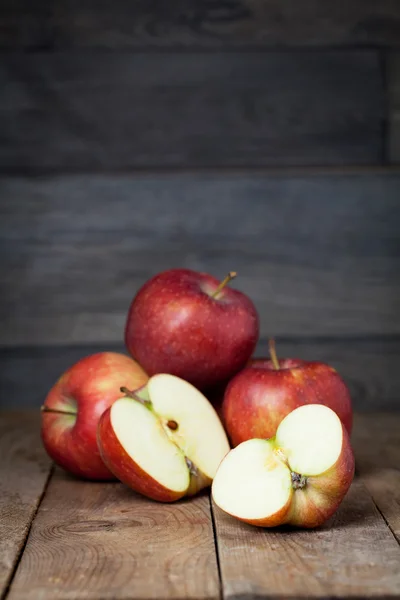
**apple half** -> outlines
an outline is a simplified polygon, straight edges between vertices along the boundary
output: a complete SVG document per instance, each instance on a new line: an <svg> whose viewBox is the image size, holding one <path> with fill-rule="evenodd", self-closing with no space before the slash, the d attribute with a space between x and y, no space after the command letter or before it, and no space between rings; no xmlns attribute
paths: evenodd
<svg viewBox="0 0 400 600"><path fill-rule="evenodd" d="M308 528L319 526L333 515L350 487L354 474L354 458L347 432L336 413L324 405L312 404L299 407L286 416L278 427L276 437L268 440L256 439L245 441L229 452L220 465L212 485L212 497L217 506L230 515L250 524L265 527L270 527L287 524Z"/></svg>
<svg viewBox="0 0 400 600"><path fill-rule="evenodd" d="M134 490L152 499L165 502L172 502L186 495L192 495L211 484L220 463L229 450L228 440L218 415L210 403L194 386L175 376L167 374L157 374L150 378L146 385L133 392L123 389L126 395L115 402L101 417L97 433L98 445L103 461L115 476Z"/></svg>

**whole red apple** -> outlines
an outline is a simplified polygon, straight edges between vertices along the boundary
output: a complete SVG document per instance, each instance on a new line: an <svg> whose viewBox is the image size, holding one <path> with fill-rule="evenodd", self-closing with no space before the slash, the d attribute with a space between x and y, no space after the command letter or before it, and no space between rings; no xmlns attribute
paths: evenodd
<svg viewBox="0 0 400 600"><path fill-rule="evenodd" d="M114 401L123 396L120 390L121 385L135 390L146 384L148 377L138 363L126 355L110 352L104 352L91 355L80 360L64 373L49 392L42 408L42 420L41 435L46 451L55 462L69 472L80 477L97 480L105 480L114 478L100 457L96 439L98 422L102 414Z"/></svg>
<svg viewBox="0 0 400 600"><path fill-rule="evenodd" d="M161 373L173 374L204 390L229 379L243 367L250 357L258 340L259 326L258 314L251 300L244 294L225 285L237 274L232 273L222 282L207 274L185 269L172 269L150 279L139 291L132 302L126 322L125 341L128 350L150 375Z"/></svg>
<svg viewBox="0 0 400 600"><path fill-rule="evenodd" d="M292 411L303 404L323 404L332 409L339 417L349 434L351 434L353 414L350 394L346 385L334 368L321 362L313 362L296 359L277 359L273 343L270 342L271 359L255 359L231 380L225 392L222 408L223 421L231 441L234 446L253 438L271 438L275 436L279 423Z"/></svg>

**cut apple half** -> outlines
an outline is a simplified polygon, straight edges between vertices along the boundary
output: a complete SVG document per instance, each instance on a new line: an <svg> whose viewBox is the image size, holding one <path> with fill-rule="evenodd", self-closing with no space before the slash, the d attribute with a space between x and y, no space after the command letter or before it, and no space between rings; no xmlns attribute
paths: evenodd
<svg viewBox="0 0 400 600"><path fill-rule="evenodd" d="M229 450L227 437L217 414L206 398L189 383L175 376L164 374L159 374L150 378L145 386L134 392L126 391L126 396L118 400L102 415L98 430L98 445L104 461L113 474L136 491L156 500L165 501L174 501L186 495L191 495L211 484L220 463Z"/></svg>
<svg viewBox="0 0 400 600"><path fill-rule="evenodd" d="M346 493L354 476L354 459L347 433L335 412L323 405L312 404L299 407L290 413L280 424L275 438L269 440L253 439L242 443L229 453L222 462L212 483L212 497L217 506L227 513L250 524L269 527L287 523L305 527L314 527L323 523L335 512Z"/></svg>

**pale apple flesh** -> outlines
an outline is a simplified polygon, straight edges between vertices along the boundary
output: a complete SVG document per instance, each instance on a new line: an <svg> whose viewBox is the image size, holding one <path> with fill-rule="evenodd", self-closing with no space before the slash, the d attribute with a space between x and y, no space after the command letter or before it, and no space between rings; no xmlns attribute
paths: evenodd
<svg viewBox="0 0 400 600"><path fill-rule="evenodd" d="M288 524L307 528L319 526L332 516L347 492L354 475L354 459L347 433L336 413L322 405L310 404L295 409L280 424L275 438L268 440L254 439L243 442L228 454L222 462L212 484L212 497L217 506L232 516L251 524L266 527Z"/></svg>
<svg viewBox="0 0 400 600"><path fill-rule="evenodd" d="M98 430L98 442L102 458L110 470L122 481L139 493L156 500L170 502L187 495L191 495L210 485L221 461L230 449L223 427L213 407L197 389L187 382L173 375L160 374L152 377L145 386L128 397L117 400L102 416Z"/></svg>

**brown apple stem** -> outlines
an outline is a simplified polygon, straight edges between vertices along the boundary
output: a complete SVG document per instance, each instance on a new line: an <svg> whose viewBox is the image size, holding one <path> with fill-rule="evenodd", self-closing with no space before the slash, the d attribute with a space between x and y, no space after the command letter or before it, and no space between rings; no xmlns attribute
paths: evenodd
<svg viewBox="0 0 400 600"><path fill-rule="evenodd" d="M229 272L227 276L221 281L217 288L211 296L212 298L216 298L218 295L227 284L233 279L237 276L237 273L232 271L233 272Z"/></svg>
<svg viewBox="0 0 400 600"><path fill-rule="evenodd" d="M42 405L40 409L42 413L46 412L51 413L62 414L66 415L77 416L77 412L66 411L57 409L53 409L48 407L44 405Z"/></svg>
<svg viewBox="0 0 400 600"><path fill-rule="evenodd" d="M272 337L269 340L269 352L273 366L275 370L279 370L280 369L280 365L278 360L276 350L275 341Z"/></svg>
<svg viewBox="0 0 400 600"><path fill-rule="evenodd" d="M122 386L121 388L120 386L120 391L126 396L135 400L142 404L148 408L152 407L151 406L151 402L147 400L145 400L141 398L132 390L130 390L126 387Z"/></svg>

